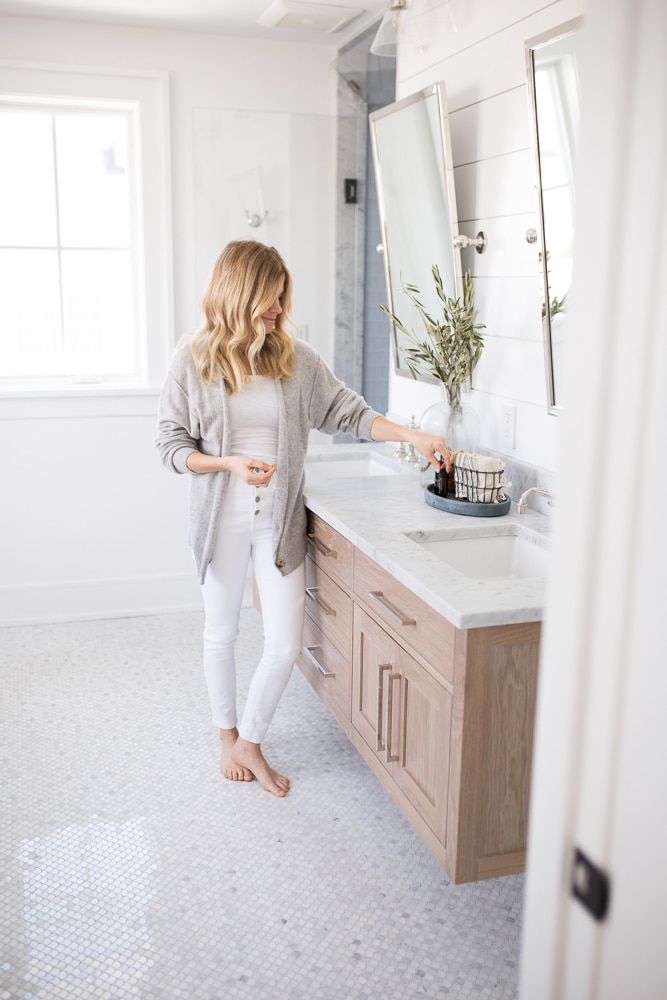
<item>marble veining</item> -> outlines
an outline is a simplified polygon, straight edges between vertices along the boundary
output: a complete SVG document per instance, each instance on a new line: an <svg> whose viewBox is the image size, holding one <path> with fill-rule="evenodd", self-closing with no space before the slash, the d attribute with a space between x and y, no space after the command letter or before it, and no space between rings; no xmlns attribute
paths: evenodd
<svg viewBox="0 0 667 1000"><path fill-rule="evenodd" d="M405 534L437 532L439 537L467 538L498 533L500 518L486 524L483 519L453 514L435 509L425 504L419 475L410 469L405 476L361 477L319 480L315 471L310 477L306 466L305 505L459 629L542 620L547 580L543 578L504 578L480 580L469 579ZM510 512L502 518L502 529L548 549L550 525L548 517L529 509L521 516L513 502ZM363 445L386 456L395 446Z"/></svg>

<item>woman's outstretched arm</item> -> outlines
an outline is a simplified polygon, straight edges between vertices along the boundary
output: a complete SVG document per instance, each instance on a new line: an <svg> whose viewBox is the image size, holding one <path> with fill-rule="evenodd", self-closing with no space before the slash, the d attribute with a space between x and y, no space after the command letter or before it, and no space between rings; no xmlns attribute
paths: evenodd
<svg viewBox="0 0 667 1000"><path fill-rule="evenodd" d="M436 451L444 460L446 470L450 471L450 453L444 438L434 436L390 421L371 408L364 398L348 387L330 370L323 360L319 358L309 402L309 414L311 426L326 433L333 434L339 431L350 433L359 438L377 441L404 441L412 444L438 471L443 463L435 455Z"/></svg>
<svg viewBox="0 0 667 1000"><path fill-rule="evenodd" d="M402 426L378 415L371 425L371 439L375 441L400 441L412 444L414 448L428 460L438 471L443 463L436 457L436 452L443 457L446 470L450 471L450 451L444 438L428 434L419 430Z"/></svg>

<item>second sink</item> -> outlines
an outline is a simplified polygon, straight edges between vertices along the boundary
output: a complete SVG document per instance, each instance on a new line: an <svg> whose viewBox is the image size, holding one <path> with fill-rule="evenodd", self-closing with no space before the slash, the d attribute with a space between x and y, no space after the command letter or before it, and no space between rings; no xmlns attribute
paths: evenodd
<svg viewBox="0 0 667 1000"><path fill-rule="evenodd" d="M508 526L495 533L476 534L468 537L452 536L452 532L405 532L406 536L465 576L475 580L538 578L546 577L549 565L549 550L524 535L518 527Z"/></svg>

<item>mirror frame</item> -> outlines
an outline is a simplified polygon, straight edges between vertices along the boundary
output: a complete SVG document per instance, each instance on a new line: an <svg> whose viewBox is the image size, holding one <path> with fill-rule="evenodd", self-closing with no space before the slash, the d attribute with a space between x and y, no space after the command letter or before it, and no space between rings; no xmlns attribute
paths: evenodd
<svg viewBox="0 0 667 1000"><path fill-rule="evenodd" d="M583 25L583 17L578 16L525 41L525 53L531 137L535 162L538 226L538 246L541 262L539 273L542 281L543 307L542 325L543 347L547 393L547 412L552 415L561 415L563 405L556 402L554 381L548 272L546 247L541 162L540 157L535 78L534 52L560 39L576 33Z"/></svg>
<svg viewBox="0 0 667 1000"><path fill-rule="evenodd" d="M378 200L383 250L378 249L383 255L384 268L389 311L396 312L392 294L390 255L387 237L386 222L386 203L384 194L375 127L376 121L403 108L421 101L428 96L435 95L437 99L445 178L444 182L450 217L450 234L452 239L459 234L453 171L453 163L446 97L445 81L439 81L410 96L379 109L369 115L372 151L377 184ZM438 385L442 384L434 377L426 374L414 377L407 366L400 367L396 324L391 320L392 348L395 374L413 381L423 381ZM460 250L454 246L452 241L451 247L453 271L455 284L454 297L462 297L463 288Z"/></svg>

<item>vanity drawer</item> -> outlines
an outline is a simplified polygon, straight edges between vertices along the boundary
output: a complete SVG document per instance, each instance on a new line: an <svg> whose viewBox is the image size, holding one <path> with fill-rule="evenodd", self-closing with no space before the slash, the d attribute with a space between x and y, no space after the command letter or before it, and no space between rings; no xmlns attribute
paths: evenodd
<svg viewBox="0 0 667 1000"><path fill-rule="evenodd" d="M297 661L299 668L324 703L337 715L349 721L350 713L350 693L351 669L348 661L309 616L304 617L303 646Z"/></svg>
<svg viewBox="0 0 667 1000"><path fill-rule="evenodd" d="M354 593L381 621L387 624L402 641L418 653L444 677L453 684L454 672L454 651L456 631L455 627L373 561L357 549L354 567Z"/></svg>
<svg viewBox="0 0 667 1000"><path fill-rule="evenodd" d="M330 575L349 588L353 586L353 560L354 546L318 516L308 510L308 552L311 558Z"/></svg>
<svg viewBox="0 0 667 1000"><path fill-rule="evenodd" d="M307 555L305 562L306 582L306 596L305 607L307 615L317 624L326 637L330 639L347 660L351 660L352 642L352 599Z"/></svg>

